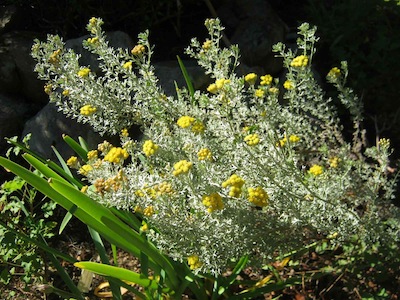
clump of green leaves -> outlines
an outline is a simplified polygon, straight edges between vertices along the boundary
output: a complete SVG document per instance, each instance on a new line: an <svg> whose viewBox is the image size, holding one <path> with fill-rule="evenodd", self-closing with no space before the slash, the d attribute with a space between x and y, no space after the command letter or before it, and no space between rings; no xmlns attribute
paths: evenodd
<svg viewBox="0 0 400 300"><path fill-rule="evenodd" d="M134 212L144 220L140 231L156 245L160 251L175 260L187 264L194 272L219 274L247 255L254 266L270 261L277 251L290 251L316 239L328 238L342 244L356 234L368 245L377 241L396 242L399 238L399 210L390 204L396 182L388 174L390 142L383 138L373 147L366 147L360 124L363 120L361 102L346 85L347 63L327 71L327 80L338 89L338 98L351 114L354 127L353 139L349 141L342 135L343 128L332 100L325 96L311 69L316 44L315 29L307 24L299 26L298 50L294 51L279 43L273 50L280 56L287 71L286 80L283 84L269 74L240 76L234 71L239 64L239 47L222 48L220 44L223 28L218 19L205 20L210 37L203 42L193 39L185 53L197 60L214 82L204 91L176 87L178 94L166 96L159 85L151 61L153 50L148 40L148 32L138 35L138 44L131 50L109 48L100 19L92 18L87 28L92 35L83 45L99 58L100 74L95 74L89 66L80 66L77 55L71 50L67 50L59 36L49 36L47 42L36 41L31 53L38 62L36 69L40 78L47 81L45 90L63 113L88 123L101 133L121 134L121 145L115 146L105 141L85 156L68 158L67 164L86 177L89 186L83 191L103 205ZM139 141L129 136L127 129L135 123L141 125L145 138Z"/></svg>
<svg viewBox="0 0 400 300"><path fill-rule="evenodd" d="M42 240L51 238L54 234L55 222L49 220L49 217L53 214L56 204L44 199L38 199L39 195L35 189L29 188L25 181L18 177L13 178L15 179L2 183L0 191L0 206L1 210L0 227L0 241L2 246L0 249L0 262L1 268L0 281L4 284L9 283L13 276L19 276L21 280L27 284L31 284L40 282L44 279L45 263L46 260L44 255L34 243L20 237L20 235L24 235L33 240Z"/></svg>

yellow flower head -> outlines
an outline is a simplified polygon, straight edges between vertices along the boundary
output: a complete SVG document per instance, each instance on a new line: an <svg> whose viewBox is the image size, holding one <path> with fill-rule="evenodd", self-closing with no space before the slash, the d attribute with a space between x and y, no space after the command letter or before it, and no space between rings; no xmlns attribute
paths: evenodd
<svg viewBox="0 0 400 300"><path fill-rule="evenodd" d="M261 207L267 206L269 197L264 189L260 187L255 187L257 188L248 188L248 200L255 205Z"/></svg>
<svg viewBox="0 0 400 300"><path fill-rule="evenodd" d="M158 150L159 146L153 143L154 142L150 140L146 140L143 145L143 150L144 154L148 157L154 155L157 150Z"/></svg>
<svg viewBox="0 0 400 300"><path fill-rule="evenodd" d="M203 50L207 50L211 48L212 44L212 41L208 39L203 43L202 48Z"/></svg>
<svg viewBox="0 0 400 300"><path fill-rule="evenodd" d="M97 37L92 37L94 38L89 38L88 37L87 42L93 45L98 43L99 42L99 38Z"/></svg>
<svg viewBox="0 0 400 300"><path fill-rule="evenodd" d="M261 80L260 85L270 85L272 83L273 77L270 75L268 74L260 77Z"/></svg>
<svg viewBox="0 0 400 300"><path fill-rule="evenodd" d="M52 85L50 84L48 84L44 86L44 90L46 94L50 95L52 91Z"/></svg>
<svg viewBox="0 0 400 300"><path fill-rule="evenodd" d="M241 193L241 189L245 182L243 179L236 174L232 174L229 179L222 183L222 186L223 188L230 187L230 189L229 196L234 197L239 197Z"/></svg>
<svg viewBox="0 0 400 300"><path fill-rule="evenodd" d="M129 156L128 152L124 149L119 147L112 147L105 157L104 156L104 160L113 163L121 163L126 159L129 157Z"/></svg>
<svg viewBox="0 0 400 300"><path fill-rule="evenodd" d="M296 135L290 135L289 137L289 141L292 143L296 143L300 141L300 137L299 137Z"/></svg>
<svg viewBox="0 0 400 300"><path fill-rule="evenodd" d="M311 167L310 166L309 173L314 176L318 176L322 174L323 172L323 167L319 165L316 165L316 164Z"/></svg>
<svg viewBox="0 0 400 300"><path fill-rule="evenodd" d="M215 81L215 83L218 90L219 88L219 90L223 88L224 86L225 85L230 83L230 81L231 80L222 78Z"/></svg>
<svg viewBox="0 0 400 300"><path fill-rule="evenodd" d="M257 76L258 78L257 74L253 73L248 73L250 74L247 74L244 78L245 81L251 85L254 85L257 80Z"/></svg>
<svg viewBox="0 0 400 300"><path fill-rule="evenodd" d="M218 91L217 85L214 83L213 83L209 85L207 89L207 91L213 94L216 94Z"/></svg>
<svg viewBox="0 0 400 300"><path fill-rule="evenodd" d="M339 157L334 156L334 157L329 158L329 160L328 161L331 168L336 168L338 167L341 160Z"/></svg>
<svg viewBox="0 0 400 300"><path fill-rule="evenodd" d="M211 149L205 148L203 148L199 150L197 154L198 158L198 160L207 160L211 161L213 160L212 158L212 154L210 150Z"/></svg>
<svg viewBox="0 0 400 300"><path fill-rule="evenodd" d="M188 264L191 270L194 270L200 268L203 264L203 262L201 262L198 256L199 255L192 254L194 255L191 255L187 258L188 262Z"/></svg>
<svg viewBox="0 0 400 300"><path fill-rule="evenodd" d="M57 49L59 50L55 50L50 56L48 61L50 62L48 63L55 64L59 63L60 59L61 49Z"/></svg>
<svg viewBox="0 0 400 300"><path fill-rule="evenodd" d="M131 51L132 54L136 56L138 56L142 55L145 51L146 49L144 45L136 45Z"/></svg>
<svg viewBox="0 0 400 300"><path fill-rule="evenodd" d="M213 193L209 195L204 195L202 198L202 203L207 207L207 211L210 213L211 213L216 210L222 210L224 206L223 202L222 201L222 197L217 193Z"/></svg>
<svg viewBox="0 0 400 300"><path fill-rule="evenodd" d="M258 144L260 141L258 134L254 133L256 134L250 134L245 137L244 140L249 146L253 146Z"/></svg>
<svg viewBox="0 0 400 300"><path fill-rule="evenodd" d="M89 172L93 169L91 165L86 165L88 164L84 165L79 169L79 173L85 176L87 176Z"/></svg>
<svg viewBox="0 0 400 300"><path fill-rule="evenodd" d="M132 63L134 62L130 61L128 61L124 63L122 67L125 69L130 70L132 70Z"/></svg>
<svg viewBox="0 0 400 300"><path fill-rule="evenodd" d="M88 160L96 159L98 156L98 151L96 150L92 150L88 152L87 155Z"/></svg>
<svg viewBox="0 0 400 300"><path fill-rule="evenodd" d="M62 95L66 97L69 96L70 92L69 94L69 90L65 90L67 89L63 90Z"/></svg>
<svg viewBox="0 0 400 300"><path fill-rule="evenodd" d="M177 124L179 127L184 128L190 127L195 121L195 118L188 116L183 116L178 119Z"/></svg>
<svg viewBox="0 0 400 300"><path fill-rule="evenodd" d="M89 116L93 114L97 111L96 107L94 107L90 105L86 105L82 107L81 106L80 113L80 114L85 116Z"/></svg>
<svg viewBox="0 0 400 300"><path fill-rule="evenodd" d="M155 213L155 210L153 206L149 206L145 208L144 207L143 213L145 216L150 217Z"/></svg>
<svg viewBox="0 0 400 300"><path fill-rule="evenodd" d="M86 185L82 187L80 191L83 193L86 193L89 187Z"/></svg>
<svg viewBox="0 0 400 300"><path fill-rule="evenodd" d="M191 168L193 164L190 162L186 160L182 160L174 164L173 169L174 167L173 175L176 176L180 175L181 174L188 173Z"/></svg>
<svg viewBox="0 0 400 300"><path fill-rule="evenodd" d="M293 89L293 85L291 81L290 80L286 80L283 85L284 88L288 90Z"/></svg>
<svg viewBox="0 0 400 300"><path fill-rule="evenodd" d="M128 129L125 128L121 130L121 135L124 137L128 137L129 135Z"/></svg>
<svg viewBox="0 0 400 300"><path fill-rule="evenodd" d="M339 68L335 67L333 67L328 73L327 75L328 79L333 80L331 81L335 81L340 77L341 73L341 70Z"/></svg>
<svg viewBox="0 0 400 300"><path fill-rule="evenodd" d="M265 93L262 89L259 89L255 90L255 97L259 98L263 98L265 94Z"/></svg>
<svg viewBox="0 0 400 300"><path fill-rule="evenodd" d="M84 68L80 70L79 70L77 74L78 76L83 78L88 76L90 74L91 70L88 68Z"/></svg>
<svg viewBox="0 0 400 300"><path fill-rule="evenodd" d="M66 165L72 168L78 168L79 164L78 162L78 158L75 156L71 156L67 161L66 163L68 164Z"/></svg>
<svg viewBox="0 0 400 300"><path fill-rule="evenodd" d="M94 17L92 17L89 21L89 25L94 26L97 24L98 19Z"/></svg>
<svg viewBox="0 0 400 300"><path fill-rule="evenodd" d="M307 66L308 62L308 57L304 55L300 55L300 56L295 57L292 61L290 65L293 67L303 67Z"/></svg>
<svg viewBox="0 0 400 300"><path fill-rule="evenodd" d="M269 90L270 93L273 94L278 94L279 93L279 89L275 87L271 87Z"/></svg>

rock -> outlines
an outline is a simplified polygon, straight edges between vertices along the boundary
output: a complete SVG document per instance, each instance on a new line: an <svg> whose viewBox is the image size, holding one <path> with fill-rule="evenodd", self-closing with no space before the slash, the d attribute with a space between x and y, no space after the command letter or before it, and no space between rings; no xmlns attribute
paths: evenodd
<svg viewBox="0 0 400 300"><path fill-rule="evenodd" d="M0 151L1 155L5 154L6 150L9 146L5 140L6 136L9 138L20 134L24 126L24 123L28 116L31 109L31 105L27 104L21 99L15 98L15 96L11 97L1 93L0 96L0 122L1 126L0 135Z"/></svg>
<svg viewBox="0 0 400 300"><path fill-rule="evenodd" d="M179 87L187 87L184 77L180 68L177 60L173 61L159 62L154 64L155 68L155 72L160 81L158 82L162 87L167 95L176 96L175 85L175 81ZM209 77L205 74L203 69L198 65L196 61L187 60L183 62L195 89L201 89L207 86L209 82Z"/></svg>
<svg viewBox="0 0 400 300"><path fill-rule="evenodd" d="M76 121L66 117L60 112L58 112L54 104L49 103L36 115L28 121L26 123L22 135L24 136L29 133L33 133L31 139L29 142L31 149L38 152L46 158L56 159L51 147L54 146L59 151L63 158L67 158L74 153L63 140L62 135L64 134L68 135L77 140L79 136L83 137L92 148L97 148L97 144L104 140L100 135L94 132L88 124L77 123Z"/></svg>
<svg viewBox="0 0 400 300"><path fill-rule="evenodd" d="M283 42L288 29L286 25L273 10L266 0L248 0L246 1L238 0L228 1L218 9L218 14L222 22L227 28L227 32L234 32L228 38L232 44L238 44L241 55L241 62L250 67L257 66L262 67L266 73L274 74L280 71L282 67L282 63L280 59L276 58L272 50L272 46L278 42Z"/></svg>
<svg viewBox="0 0 400 300"><path fill-rule="evenodd" d="M44 83L38 79L36 74L33 70L35 65L35 61L30 55L33 40L39 35L35 33L24 31L13 31L2 35L0 39L0 91L6 92L9 94L15 94L31 100L34 103L40 103L45 104L47 101L47 96L43 90Z"/></svg>

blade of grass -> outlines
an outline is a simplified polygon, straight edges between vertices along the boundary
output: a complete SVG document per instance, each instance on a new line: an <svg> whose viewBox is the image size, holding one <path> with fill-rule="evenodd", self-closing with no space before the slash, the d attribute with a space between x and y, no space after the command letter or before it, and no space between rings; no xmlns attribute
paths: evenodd
<svg viewBox="0 0 400 300"><path fill-rule="evenodd" d="M192 99L193 102L194 100L194 95L195 91L191 80L186 68L183 62L180 58L181 57L177 56L178 63L179 65L185 80L186 84L188 88L189 93Z"/></svg>

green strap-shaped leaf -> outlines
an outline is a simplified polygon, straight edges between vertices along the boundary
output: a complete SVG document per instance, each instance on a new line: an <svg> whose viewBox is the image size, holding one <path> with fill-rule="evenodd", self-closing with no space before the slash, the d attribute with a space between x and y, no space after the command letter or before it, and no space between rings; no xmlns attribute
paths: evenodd
<svg viewBox="0 0 400 300"><path fill-rule="evenodd" d="M188 88L189 93L192 99L192 102L194 99L194 95L195 91L191 80L186 68L179 56L177 56L177 59L181 70L185 80L186 84Z"/></svg>
<svg viewBox="0 0 400 300"><path fill-rule="evenodd" d="M87 162L88 158L87 157L87 153L88 151L84 149L81 145L69 136L67 135L63 135L63 138L66 143L79 155L84 162Z"/></svg>
<svg viewBox="0 0 400 300"><path fill-rule="evenodd" d="M74 264L77 267L88 270L103 276L108 276L132 283L138 284L146 289L157 289L159 283L155 280L152 280L140 274L123 268L92 262L78 262Z"/></svg>
<svg viewBox="0 0 400 300"><path fill-rule="evenodd" d="M160 270L160 267L166 270L169 279L174 287L179 286L178 276L171 263L168 258L161 254L157 248L146 240L145 238L136 232L117 217L108 209L73 187L61 181L56 180L52 180L49 185L84 211L89 214L98 222L102 223L106 228L106 230L96 230L107 238L106 236L113 236L112 240L109 239L110 242L134 254L139 257L142 252L146 254L149 258L149 264L152 269L156 268L157 274ZM94 228L91 224L85 223Z"/></svg>

